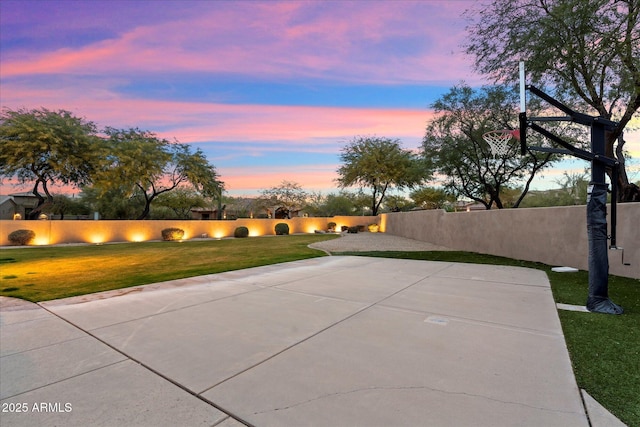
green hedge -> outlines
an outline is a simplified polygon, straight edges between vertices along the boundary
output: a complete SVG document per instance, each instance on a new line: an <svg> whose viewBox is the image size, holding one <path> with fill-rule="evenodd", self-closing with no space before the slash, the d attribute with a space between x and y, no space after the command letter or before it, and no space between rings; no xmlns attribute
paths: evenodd
<svg viewBox="0 0 640 427"><path fill-rule="evenodd" d="M289 233L289 228L288 224L284 223L277 223L275 226L275 231L276 235L288 235Z"/></svg>
<svg viewBox="0 0 640 427"><path fill-rule="evenodd" d="M20 229L12 232L8 235L8 240L14 245L28 245L35 239L36 235L34 231L26 229Z"/></svg>
<svg viewBox="0 0 640 427"><path fill-rule="evenodd" d="M242 227L237 227L234 232L234 237L239 238L245 238L249 236L249 231L247 227L241 226Z"/></svg>
<svg viewBox="0 0 640 427"><path fill-rule="evenodd" d="M183 230L179 228L166 228L161 231L163 241L171 241L182 240L184 236L184 230Z"/></svg>

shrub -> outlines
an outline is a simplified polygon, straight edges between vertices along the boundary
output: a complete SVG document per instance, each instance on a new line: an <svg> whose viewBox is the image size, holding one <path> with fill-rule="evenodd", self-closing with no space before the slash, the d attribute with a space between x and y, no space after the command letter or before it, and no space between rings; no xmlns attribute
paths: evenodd
<svg viewBox="0 0 640 427"><path fill-rule="evenodd" d="M277 223L275 226L275 231L276 235L288 235L289 233L289 228L288 224L284 223Z"/></svg>
<svg viewBox="0 0 640 427"><path fill-rule="evenodd" d="M358 230L358 231L363 232L364 232L366 228L365 227L364 225L359 225L357 226Z"/></svg>
<svg viewBox="0 0 640 427"><path fill-rule="evenodd" d="M327 225L328 232L329 231L335 231L337 224L334 222L329 222Z"/></svg>
<svg viewBox="0 0 640 427"><path fill-rule="evenodd" d="M237 227L234 232L234 237L239 238L244 238L248 237L249 233L249 231L247 227L241 226L242 227Z"/></svg>
<svg viewBox="0 0 640 427"><path fill-rule="evenodd" d="M375 223L373 223L368 225L368 230L369 232L373 232L375 233L379 231L379 225Z"/></svg>
<svg viewBox="0 0 640 427"><path fill-rule="evenodd" d="M347 231L348 231L349 227L347 226L343 226L345 225L341 226L341 230L342 232Z"/></svg>
<svg viewBox="0 0 640 427"><path fill-rule="evenodd" d="M354 233L352 234L358 233L359 227L357 226L352 226L348 227L348 233Z"/></svg>
<svg viewBox="0 0 640 427"><path fill-rule="evenodd" d="M14 245L28 245L34 240L36 235L34 231L26 229L20 229L12 232L8 235L8 240Z"/></svg>
<svg viewBox="0 0 640 427"><path fill-rule="evenodd" d="M184 230L183 230L179 228L166 228L161 231L162 235L162 239L165 241L171 241L182 240L184 236Z"/></svg>

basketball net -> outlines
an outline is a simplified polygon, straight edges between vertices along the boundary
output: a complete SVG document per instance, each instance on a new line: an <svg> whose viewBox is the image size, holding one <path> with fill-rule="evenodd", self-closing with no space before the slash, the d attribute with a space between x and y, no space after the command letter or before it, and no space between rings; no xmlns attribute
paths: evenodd
<svg viewBox="0 0 640 427"><path fill-rule="evenodd" d="M487 142L494 157L507 155L511 147L509 144L510 140L514 137L518 139L519 130L494 130L483 134L483 139Z"/></svg>

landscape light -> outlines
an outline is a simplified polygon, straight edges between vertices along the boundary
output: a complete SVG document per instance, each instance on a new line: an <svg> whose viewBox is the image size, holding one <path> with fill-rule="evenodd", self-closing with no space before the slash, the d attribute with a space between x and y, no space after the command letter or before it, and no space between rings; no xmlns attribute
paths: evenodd
<svg viewBox="0 0 640 427"><path fill-rule="evenodd" d="M46 237L36 237L33 242L34 245L39 245L37 246L44 245L49 245L50 243L48 238Z"/></svg>
<svg viewBox="0 0 640 427"><path fill-rule="evenodd" d="M145 235L141 232L133 232L130 236L128 240L132 241L133 242L141 242L147 240Z"/></svg>

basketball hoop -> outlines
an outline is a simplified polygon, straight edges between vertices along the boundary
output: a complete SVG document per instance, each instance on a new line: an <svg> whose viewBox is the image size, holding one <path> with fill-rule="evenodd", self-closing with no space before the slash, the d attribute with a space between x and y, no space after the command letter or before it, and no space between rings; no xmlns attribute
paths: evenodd
<svg viewBox="0 0 640 427"><path fill-rule="evenodd" d="M483 139L489 144L491 152L495 156L502 156L506 155L509 151L510 147L508 143L514 136L517 140L519 135L519 130L494 130L483 134Z"/></svg>

